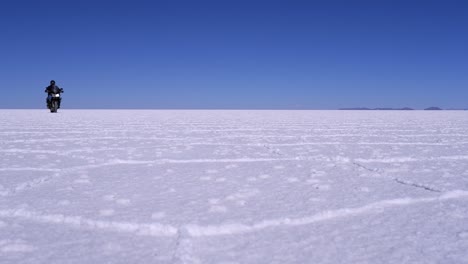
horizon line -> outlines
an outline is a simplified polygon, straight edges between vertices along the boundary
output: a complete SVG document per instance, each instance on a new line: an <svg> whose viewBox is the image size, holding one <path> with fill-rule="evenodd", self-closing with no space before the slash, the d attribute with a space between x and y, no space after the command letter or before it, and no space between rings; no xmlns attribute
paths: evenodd
<svg viewBox="0 0 468 264"><path fill-rule="evenodd" d="M263 110L272 111L276 110L279 111L283 110L284 111L467 111L468 109L460 108L452 108L433 110L427 109L419 109L413 108L409 109L393 108L395 109L387 108L368 108L364 107L360 108L359 107L355 108L332 108L334 109L326 108L321 109L305 108L301 109L297 108L64 108L60 110L67 110L232 110L236 110L265 111ZM42 110L46 111L49 109L43 108L0 108L0 110Z"/></svg>

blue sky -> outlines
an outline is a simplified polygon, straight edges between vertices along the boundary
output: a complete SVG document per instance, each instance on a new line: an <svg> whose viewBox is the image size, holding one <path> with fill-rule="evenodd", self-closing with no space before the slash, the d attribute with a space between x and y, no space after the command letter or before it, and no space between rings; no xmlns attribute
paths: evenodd
<svg viewBox="0 0 468 264"><path fill-rule="evenodd" d="M0 108L45 108L43 88L53 79L65 89L63 108L222 108L273 109L332 109L357 106L378 107L400 107L407 106L419 108L436 105L446 108L468 108L468 0L424 1L420 0L392 1L314 1L276 0L170 1L124 1L4 0L0 5L0 76L4 99L0 104Z"/></svg>

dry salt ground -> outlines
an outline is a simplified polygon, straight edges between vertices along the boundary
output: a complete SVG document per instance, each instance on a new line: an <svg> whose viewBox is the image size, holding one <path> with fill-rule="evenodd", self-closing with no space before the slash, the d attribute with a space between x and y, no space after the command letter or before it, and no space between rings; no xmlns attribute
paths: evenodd
<svg viewBox="0 0 468 264"><path fill-rule="evenodd" d="M63 110L53 115L44 110L0 110L0 263L299 263L468 263L468 112L459 111L192 111L98 110Z"/></svg>

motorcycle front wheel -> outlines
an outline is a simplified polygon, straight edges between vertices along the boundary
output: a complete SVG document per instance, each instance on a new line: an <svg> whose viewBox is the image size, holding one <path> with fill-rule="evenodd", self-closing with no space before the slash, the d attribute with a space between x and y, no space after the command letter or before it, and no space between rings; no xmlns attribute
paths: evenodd
<svg viewBox="0 0 468 264"><path fill-rule="evenodd" d="M56 113L58 108L58 103L57 101L53 101L51 105L50 111L52 112L50 113Z"/></svg>

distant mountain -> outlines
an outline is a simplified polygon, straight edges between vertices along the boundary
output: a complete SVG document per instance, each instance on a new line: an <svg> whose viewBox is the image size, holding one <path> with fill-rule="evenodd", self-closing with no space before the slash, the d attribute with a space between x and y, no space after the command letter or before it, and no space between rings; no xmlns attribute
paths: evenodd
<svg viewBox="0 0 468 264"><path fill-rule="evenodd" d="M423 110L444 110L438 107L429 107Z"/></svg>
<svg viewBox="0 0 468 264"><path fill-rule="evenodd" d="M371 108L361 107L357 107L355 108L341 108L338 110L415 110L413 109L408 107L400 108Z"/></svg>

